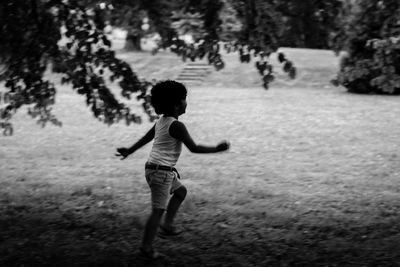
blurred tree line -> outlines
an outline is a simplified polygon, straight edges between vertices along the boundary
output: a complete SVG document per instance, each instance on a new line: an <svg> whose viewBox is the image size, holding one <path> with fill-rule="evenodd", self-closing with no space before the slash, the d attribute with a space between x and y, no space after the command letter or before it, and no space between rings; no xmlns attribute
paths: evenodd
<svg viewBox="0 0 400 267"><path fill-rule="evenodd" d="M353 0L184 0L106 0L102 1L86 0L2 0L0 4L0 78L5 80L6 92L0 92L0 127L8 134L12 133L10 118L22 106L28 106L28 113L44 126L48 122L61 125L51 111L57 92L54 84L45 77L44 73L51 65L53 71L60 73L62 83L70 84L75 91L84 97L89 108L97 119L108 124L124 121L128 124L141 122L141 117L135 114L115 96L107 85L106 79L119 84L122 98L138 100L151 121L155 119L150 103L148 94L153 82L140 79L129 64L117 58L105 31L107 24L127 30L127 45L132 49L140 49L140 39L151 31L160 35L159 49L168 49L184 60L195 60L204 58L218 70L225 66L220 50L238 52L241 62L250 64L252 57L266 89L274 79L274 72L269 60L270 55L282 46L331 49L348 51L343 59L337 82L356 92L374 92L397 93L399 88L398 67L398 35L399 5L396 0L369 1ZM293 79L296 75L296 69L293 62L280 52L278 58L284 70ZM185 34L193 35L193 43L187 43L179 37Z"/></svg>

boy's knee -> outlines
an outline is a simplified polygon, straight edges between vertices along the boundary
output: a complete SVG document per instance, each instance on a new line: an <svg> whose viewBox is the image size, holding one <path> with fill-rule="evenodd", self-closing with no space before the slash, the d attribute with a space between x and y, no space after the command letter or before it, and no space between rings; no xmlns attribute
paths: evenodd
<svg viewBox="0 0 400 267"><path fill-rule="evenodd" d="M187 190L185 186L183 186L179 187L176 191L175 189L174 195L183 200L183 198L184 200L187 194Z"/></svg>

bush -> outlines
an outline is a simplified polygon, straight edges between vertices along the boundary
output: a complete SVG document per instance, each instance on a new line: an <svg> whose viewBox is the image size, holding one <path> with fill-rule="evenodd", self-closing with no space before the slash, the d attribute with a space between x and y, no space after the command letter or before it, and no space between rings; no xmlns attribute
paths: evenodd
<svg viewBox="0 0 400 267"><path fill-rule="evenodd" d="M372 58L360 59L349 58L343 62L342 67L339 73L338 78L339 83L346 87L349 92L366 94L370 93L383 94L400 94L400 38L389 38L385 39L377 39L371 40L365 45L371 50Z"/></svg>
<svg viewBox="0 0 400 267"><path fill-rule="evenodd" d="M343 27L341 34L345 36L341 41L342 42L340 48L348 51L347 56L341 59L341 67L338 74L338 82L347 88L349 92L367 94L371 93L380 94L400 94L400 4L396 1L369 1L354 1L355 13L348 15L351 17Z"/></svg>

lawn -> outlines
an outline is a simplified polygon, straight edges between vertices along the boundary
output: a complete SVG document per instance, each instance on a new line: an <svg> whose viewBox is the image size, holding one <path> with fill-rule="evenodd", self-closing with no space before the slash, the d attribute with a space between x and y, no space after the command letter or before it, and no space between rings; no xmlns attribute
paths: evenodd
<svg viewBox="0 0 400 267"><path fill-rule="evenodd" d="M400 266L400 163L400 119L400 97L347 94L344 88L330 86L329 80L335 73L336 59L331 51L286 49L285 52L298 68L298 79L289 81L273 58L277 79L268 90L264 90L253 63L241 65L235 56L226 55L227 68L211 74L201 86L189 88L187 113L180 118L198 143L215 144L224 138L232 142L230 152L209 155L190 154L185 148L177 165L189 193L176 220L185 230L182 236L171 240L157 239L155 245L168 259L148 263L137 255L144 223L150 211L150 195L144 176L144 165L151 147L147 146L122 162L114 156L116 147L128 146L137 140L153 125L146 121L140 125L115 125L108 127L95 120L80 97L67 86L59 86L57 103L53 111L64 124L61 128L50 125L42 129L21 110L14 119L14 136L0 138L0 266ZM155 55L120 52L120 56L130 62L140 75L153 79L175 78L184 65L166 52Z"/></svg>

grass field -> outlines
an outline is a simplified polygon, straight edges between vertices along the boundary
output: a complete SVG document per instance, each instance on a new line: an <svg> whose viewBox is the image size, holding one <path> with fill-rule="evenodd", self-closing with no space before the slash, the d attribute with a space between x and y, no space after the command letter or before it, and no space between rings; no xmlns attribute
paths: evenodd
<svg viewBox="0 0 400 267"><path fill-rule="evenodd" d="M150 144L122 162L114 156L115 148L132 144L152 126L149 122L134 126L116 125L108 127L93 119L83 100L68 87L60 86L55 112L63 124L62 128L50 126L42 129L22 111L14 119L15 136L0 138L0 266L400 266L400 152L399 97L347 94L343 88L332 87L328 82L335 73L336 60L331 51L285 49L286 54L296 63L299 78L291 82L279 69L279 65L275 62L278 79L272 85L270 90L264 90L253 66L240 64L234 56L226 55L228 63L226 69L211 74L202 86L189 88L187 113L179 119L186 124L194 139L203 144L214 144L226 138L232 145L230 152L208 155L191 154L185 148L177 167L189 192L176 221L186 230L181 237L171 240L157 239L155 246L169 258L149 264L138 257L136 252L139 246L145 220L150 211L149 190L144 178L144 164L150 149ZM140 75L150 78L163 79L176 77L184 65L167 52L156 55L120 53L121 57L131 62Z"/></svg>

